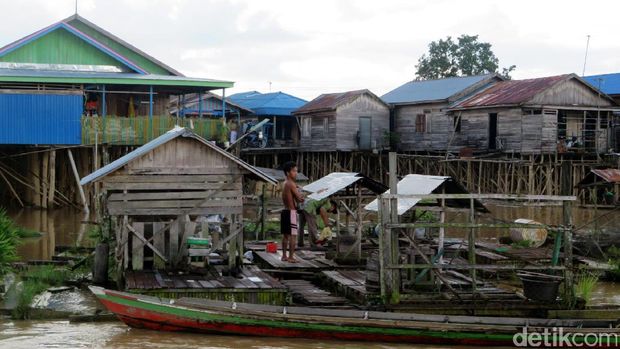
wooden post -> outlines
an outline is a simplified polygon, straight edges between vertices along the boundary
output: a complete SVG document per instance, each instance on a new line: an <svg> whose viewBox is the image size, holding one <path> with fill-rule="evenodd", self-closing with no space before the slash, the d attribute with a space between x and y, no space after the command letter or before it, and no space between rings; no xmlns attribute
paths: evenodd
<svg viewBox="0 0 620 349"><path fill-rule="evenodd" d="M44 153L43 155L42 170L39 176L39 180L41 183L42 196L41 201L41 207L43 208L47 208L48 206L48 186L46 181L47 179L48 173L49 155L48 153Z"/></svg>
<svg viewBox="0 0 620 349"><path fill-rule="evenodd" d="M69 160L76 183L80 196L83 206L83 210L85 213L89 213L89 209L87 200L86 199L83 187L80 184L80 179L76 164L74 160L74 158L71 149L67 149L67 152Z"/></svg>
<svg viewBox="0 0 620 349"><path fill-rule="evenodd" d="M108 263L109 245L106 243L100 243L96 245L94 262L93 271L93 283L99 285L104 285L107 283L108 269Z"/></svg>
<svg viewBox="0 0 620 349"><path fill-rule="evenodd" d="M144 254L144 243L141 239L136 237L132 235L132 254L131 258L132 264L132 270L143 270ZM140 222L133 222L132 226L135 231L134 234L139 236L144 237L144 223Z"/></svg>
<svg viewBox="0 0 620 349"><path fill-rule="evenodd" d="M563 224L565 229L564 232L564 253L565 275L566 300L568 304L573 304L574 294L574 284L572 266L573 268L573 258L572 231L573 227L572 210L572 201L563 201ZM571 163L568 161L562 161L561 195L570 195L572 192L572 172Z"/></svg>
<svg viewBox="0 0 620 349"><path fill-rule="evenodd" d="M468 240L468 261L470 265L476 265L475 244L475 228L471 228L469 233ZM475 202L473 198L470 201L470 211L469 222L473 224L475 223ZM470 273L470 277L472 280L472 293L476 291L476 270L472 268Z"/></svg>
<svg viewBox="0 0 620 349"><path fill-rule="evenodd" d="M265 198L265 189L266 183L261 183L261 193L259 198L260 206L260 222L261 226L260 231L260 238L265 241L266 237L265 234L266 230L265 223L266 223Z"/></svg>
<svg viewBox="0 0 620 349"><path fill-rule="evenodd" d="M357 245L356 250L358 264L361 260L362 250L361 245L362 247L362 187L357 182L356 186L357 190L357 196L356 219L357 223L356 232L356 240L355 244Z"/></svg>
<svg viewBox="0 0 620 349"><path fill-rule="evenodd" d="M400 254L398 238L398 233L389 229L386 232L386 240L389 240L389 254L388 261L390 266L398 263ZM390 303L395 304L399 303L400 295L400 273L398 269L390 269L388 272L391 284L389 288L390 291L389 298ZM390 193L394 195L398 194L397 186L398 182L397 173L397 152L390 152L389 157ZM396 224L399 220L398 215L398 202L396 198L392 198L389 203L389 221Z"/></svg>
<svg viewBox="0 0 620 349"><path fill-rule="evenodd" d="M162 229L165 223L161 222L153 222L153 244L155 248L165 254L165 230ZM154 257L154 267L157 269L165 269L165 264L164 260L155 254Z"/></svg>
<svg viewBox="0 0 620 349"><path fill-rule="evenodd" d="M438 249L438 256L439 254L438 264L443 264L443 256L444 244L445 232L445 228L443 225L439 228ZM445 209L445 199L442 198L441 200L440 223L443 224L445 223L446 214ZM443 186L442 189L442 194L445 194L445 186Z"/></svg>

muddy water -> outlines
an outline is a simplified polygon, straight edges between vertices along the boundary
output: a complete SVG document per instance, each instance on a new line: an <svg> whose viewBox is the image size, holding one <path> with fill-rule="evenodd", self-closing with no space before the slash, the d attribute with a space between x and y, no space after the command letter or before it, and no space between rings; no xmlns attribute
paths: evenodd
<svg viewBox="0 0 620 349"><path fill-rule="evenodd" d="M34 321L26 322L4 321L0 320L0 348L15 349L54 348L112 348L117 349L158 348L193 348L226 349L230 348L283 349L337 348L346 349L427 348L443 348L430 346L392 345L371 344L361 342L325 342L302 339L257 338L253 337L201 335L182 333L171 333L132 329L120 323L72 324L65 321Z"/></svg>
<svg viewBox="0 0 620 349"><path fill-rule="evenodd" d="M0 348L30 349L39 348L225 348L331 348L440 348L431 346L387 345L364 343L326 342L298 339L281 339L228 336L207 336L179 333L169 333L131 329L119 322L83 324L73 324L66 321L14 321L0 318ZM41 238L29 239L18 249L22 260L37 259L50 259L57 246L93 245L87 236L88 225L81 222L89 220L79 212L71 209L60 209L51 211L33 210L10 211L11 215L19 225L44 233ZM518 218L529 218L547 224L562 224L562 208L557 206L537 207L512 207L489 205L493 218L484 218L489 221L511 221ZM600 282L593 293L591 304L611 304L620 305L620 284ZM597 216L593 210L574 208L573 219L576 226L585 225ZM613 213L600 220L597 227L620 230L620 213ZM496 238L507 233L503 231L484 231L479 235L489 238ZM466 221L468 217L464 214L450 214L447 221ZM598 216L608 211L598 211ZM595 227L591 224L585 228Z"/></svg>

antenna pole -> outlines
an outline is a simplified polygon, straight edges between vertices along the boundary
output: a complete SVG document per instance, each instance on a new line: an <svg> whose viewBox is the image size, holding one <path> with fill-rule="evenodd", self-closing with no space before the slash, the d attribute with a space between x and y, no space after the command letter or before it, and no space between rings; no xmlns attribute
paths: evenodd
<svg viewBox="0 0 620 349"><path fill-rule="evenodd" d="M588 51L589 47L590 35L587 35L587 40L585 53L584 62L582 73L582 76L585 76L586 65L587 61Z"/></svg>

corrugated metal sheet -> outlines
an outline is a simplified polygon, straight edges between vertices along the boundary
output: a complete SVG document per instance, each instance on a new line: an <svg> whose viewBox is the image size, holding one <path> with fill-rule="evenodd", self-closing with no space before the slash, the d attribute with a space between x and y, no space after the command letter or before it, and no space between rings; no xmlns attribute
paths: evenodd
<svg viewBox="0 0 620 349"><path fill-rule="evenodd" d="M516 80L501 81L465 100L458 103L451 107L456 109L461 108L483 107L503 105L519 105L528 101L538 94L548 89L558 83L567 79L571 74L532 79Z"/></svg>
<svg viewBox="0 0 620 349"><path fill-rule="evenodd" d="M313 193L307 197L316 200L321 200L328 197L341 190L362 179L357 173L333 172L322 178L303 187L303 190Z"/></svg>
<svg viewBox="0 0 620 349"><path fill-rule="evenodd" d="M284 173L283 170L279 169L275 169L260 167L254 167L257 169L282 183L286 178ZM297 177L297 181L300 182L306 182L310 179L307 176L300 172L298 172Z"/></svg>
<svg viewBox="0 0 620 349"><path fill-rule="evenodd" d="M225 81L183 77L177 76L146 74L146 75L127 73L109 73L87 72L55 71L51 71L28 69L0 69L0 81L29 81L45 83L74 83L97 84L119 84L142 85L173 86L208 87L232 87L235 83Z"/></svg>
<svg viewBox="0 0 620 349"><path fill-rule="evenodd" d="M607 74L588 76L582 78L596 88L601 90L604 93L610 95L620 95L620 73L615 73L611 74Z"/></svg>
<svg viewBox="0 0 620 349"><path fill-rule="evenodd" d="M288 116L292 115L292 112L304 105L307 101L289 94L281 92L265 93L265 94L255 91L233 94L228 99L245 108L250 109L254 112L255 115L264 116Z"/></svg>
<svg viewBox="0 0 620 349"><path fill-rule="evenodd" d="M432 80L414 81L410 81L383 95L381 99L387 103L394 104L403 104L424 102L431 101L445 100L458 93L486 79L490 79L495 76L493 73L484 75L461 77L456 77Z"/></svg>
<svg viewBox="0 0 620 349"><path fill-rule="evenodd" d="M414 174L409 174L398 182L397 187L398 194L409 195L425 195L430 194L447 180L451 177L439 176L433 176ZM417 204L421 199L397 199L398 207L398 215L402 215ZM378 211L378 200L376 199L364 207L369 211Z"/></svg>
<svg viewBox="0 0 620 349"><path fill-rule="evenodd" d="M604 180L609 183L620 183L620 170L618 169L594 169L590 171L592 172L596 175Z"/></svg>
<svg viewBox="0 0 620 349"><path fill-rule="evenodd" d="M81 141L81 118L83 107L83 97L79 94L0 94L0 144L78 145Z"/></svg>
<svg viewBox="0 0 620 349"><path fill-rule="evenodd" d="M347 103L364 94L368 94L381 101L383 101L367 89L359 90L338 93L322 94L295 111L294 114L300 114L321 111L327 111L334 110L341 105Z"/></svg>
<svg viewBox="0 0 620 349"><path fill-rule="evenodd" d="M398 194L411 195L426 195L431 194L443 185L442 190L447 194L464 194L469 192L462 185L450 177L440 176L434 176L414 174L409 174L402 179L398 184ZM397 199L398 207L398 215L402 215L419 203L420 199ZM470 199L446 199L445 204L449 207L469 208L470 204ZM364 207L367 211L378 211L378 200L376 199ZM476 210L482 212L489 212L487 208L478 200L474 200L474 205ZM389 191L384 192L389 194Z"/></svg>
<svg viewBox="0 0 620 349"><path fill-rule="evenodd" d="M264 173L235 156L213 144L213 143L205 140L187 128L177 126L171 130L118 159L88 175L80 180L80 185L85 185L91 182L96 181L121 168L133 160L138 158L144 155L158 147L180 136L193 138L201 142L215 151L235 162L255 175L260 179L274 185L277 185L277 180Z"/></svg>

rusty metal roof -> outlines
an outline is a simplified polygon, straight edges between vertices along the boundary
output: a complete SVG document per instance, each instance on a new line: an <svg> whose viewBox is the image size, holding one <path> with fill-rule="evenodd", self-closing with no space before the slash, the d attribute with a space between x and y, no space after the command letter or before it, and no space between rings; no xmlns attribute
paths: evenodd
<svg viewBox="0 0 620 349"><path fill-rule="evenodd" d="M469 108L510 105L520 105L525 103L530 100L535 96L543 92L558 83L565 80L570 77L574 76L574 74L567 74L555 76L531 79L517 80L510 80L498 82L471 97L457 103L451 109Z"/></svg>
<svg viewBox="0 0 620 349"><path fill-rule="evenodd" d="M593 173L604 180L609 183L620 183L620 170L618 169L592 169L591 172Z"/></svg>
<svg viewBox="0 0 620 349"><path fill-rule="evenodd" d="M312 100L293 112L293 114L301 114L322 111L330 111L334 110L341 105L352 101L361 95L368 94L385 104L382 100L367 89L361 89L363 90L346 91L348 92L323 94Z"/></svg>

